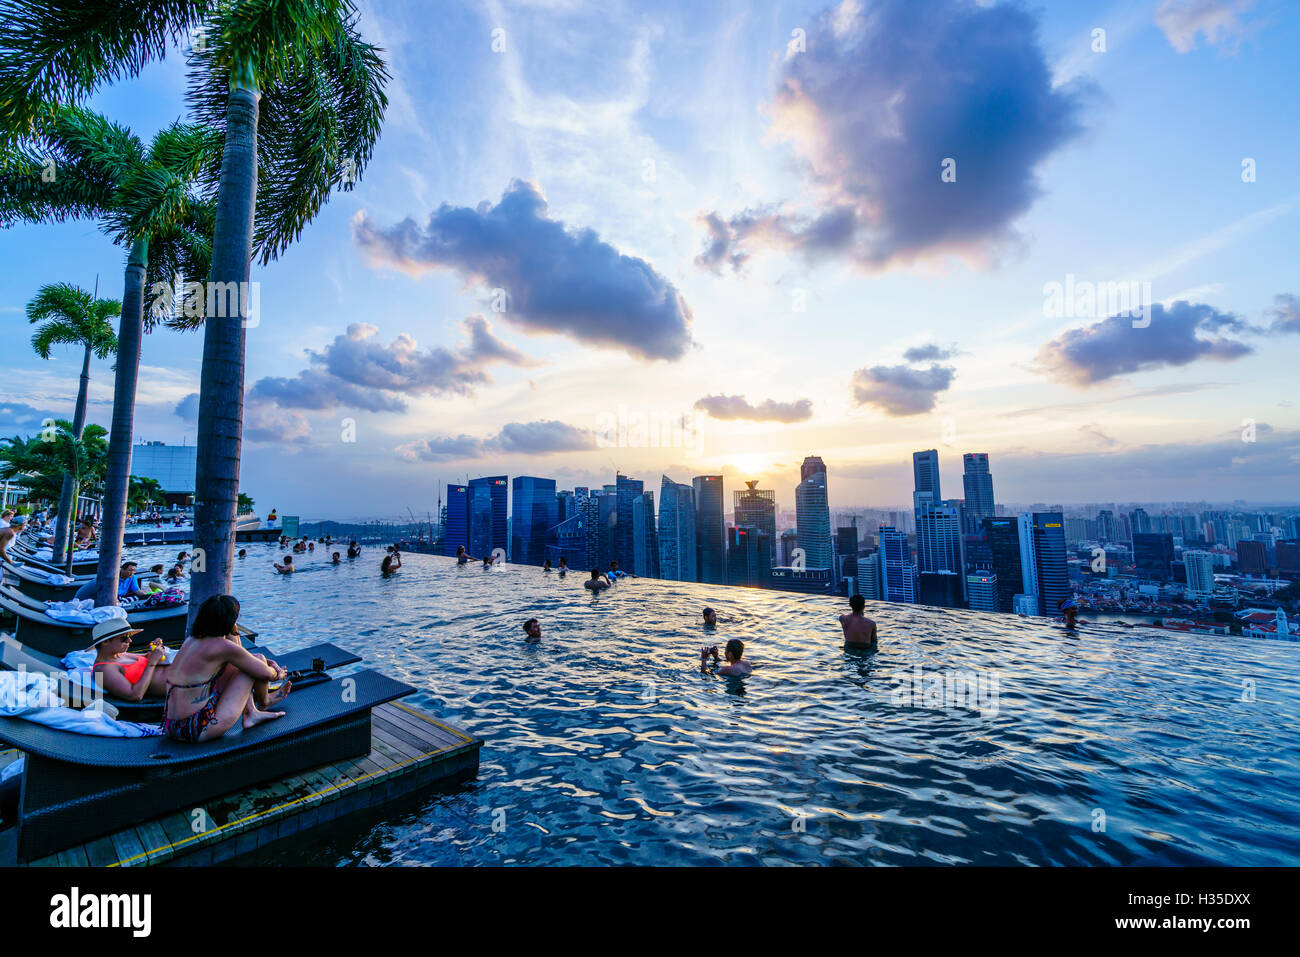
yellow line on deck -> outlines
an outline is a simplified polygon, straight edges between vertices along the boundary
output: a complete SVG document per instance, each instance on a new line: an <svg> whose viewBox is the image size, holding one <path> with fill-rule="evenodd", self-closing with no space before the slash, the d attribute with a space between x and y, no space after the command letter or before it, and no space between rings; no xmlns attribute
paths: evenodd
<svg viewBox="0 0 1300 957"><path fill-rule="evenodd" d="M337 790L345 788L369 778L384 775L430 756L445 752L448 748L440 748L434 751L429 751L378 771L369 773L340 785L333 785L323 790L306 795L302 797L197 834L176 844L167 845L174 849L205 836L265 816ZM164 849L160 846L107 866L112 867L128 864ZM467 743L473 739L466 738Z"/></svg>
<svg viewBox="0 0 1300 957"><path fill-rule="evenodd" d="M459 737L467 743L472 743L474 739L457 729L444 724L436 720L431 717L404 705L399 702L394 701L389 703L398 708L412 715L436 726L446 731Z"/></svg>

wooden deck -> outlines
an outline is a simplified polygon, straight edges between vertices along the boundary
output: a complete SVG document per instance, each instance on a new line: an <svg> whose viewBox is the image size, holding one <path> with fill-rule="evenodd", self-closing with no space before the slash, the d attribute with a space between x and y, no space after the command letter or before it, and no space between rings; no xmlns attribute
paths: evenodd
<svg viewBox="0 0 1300 957"><path fill-rule="evenodd" d="M31 862L31 866L148 866L164 864L204 865L228 862L279 840L303 833L353 812L374 808L433 786L473 777L477 772L482 739L445 724L421 710L397 701L372 709L372 749L365 757L313 769L209 801L195 812L173 813ZM157 786L167 787L164 777Z"/></svg>

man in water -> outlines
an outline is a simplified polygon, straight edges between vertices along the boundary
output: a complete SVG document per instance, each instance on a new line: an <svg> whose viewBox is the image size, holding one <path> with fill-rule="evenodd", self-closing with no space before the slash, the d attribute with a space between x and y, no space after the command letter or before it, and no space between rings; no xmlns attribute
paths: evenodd
<svg viewBox="0 0 1300 957"><path fill-rule="evenodd" d="M292 555L285 555L283 559L283 563L274 563L275 570L282 574L292 574L295 570Z"/></svg>
<svg viewBox="0 0 1300 957"><path fill-rule="evenodd" d="M386 555L381 563L381 574L386 577L390 575L402 567L401 554L394 551Z"/></svg>
<svg viewBox="0 0 1300 957"><path fill-rule="evenodd" d="M702 612L704 627L709 629L716 628L717 622L717 618L715 610L710 607L705 607Z"/></svg>
<svg viewBox="0 0 1300 957"><path fill-rule="evenodd" d="M351 540L347 550L347 557L351 558L355 558L359 556L361 552L361 547L356 540Z"/></svg>
<svg viewBox="0 0 1300 957"><path fill-rule="evenodd" d="M1076 620L1078 612L1078 605L1073 597L1059 600L1057 607L1063 616L1066 629L1072 630L1076 628L1078 624Z"/></svg>
<svg viewBox="0 0 1300 957"><path fill-rule="evenodd" d="M544 560L543 569L544 572L548 572L552 571L551 560L548 558Z"/></svg>
<svg viewBox="0 0 1300 957"><path fill-rule="evenodd" d="M846 646L863 647L875 647L877 643L877 630L875 622L864 615L865 599L861 594L855 594L850 599L851 613L840 616L839 620L842 627Z"/></svg>
<svg viewBox="0 0 1300 957"><path fill-rule="evenodd" d="M531 618L523 623L523 629L526 635L526 643L539 643L542 639L541 629L538 619Z"/></svg>
<svg viewBox="0 0 1300 957"><path fill-rule="evenodd" d="M341 563L340 557L340 553L336 551L332 553L332 558L331 560L332 564L337 565Z"/></svg>
<svg viewBox="0 0 1300 957"><path fill-rule="evenodd" d="M245 558L247 553L246 549L240 548L236 556L241 559Z"/></svg>
<svg viewBox="0 0 1300 957"><path fill-rule="evenodd" d="M558 573L560 577L564 577L569 569L567 562L567 558L563 556L559 557Z"/></svg>
<svg viewBox="0 0 1300 957"><path fill-rule="evenodd" d="M748 677L752 672L753 668L752 663L744 658L745 644L738 639L731 639L726 643L724 652L727 663L718 668L716 673L723 676L732 677ZM715 645L701 650L701 672L708 673L707 659L711 656L715 665L719 663L718 647Z"/></svg>
<svg viewBox="0 0 1300 957"><path fill-rule="evenodd" d="M610 583L606 577L602 574L598 568L592 568L589 579L584 583L584 587L590 590L595 591L603 590L610 587Z"/></svg>
<svg viewBox="0 0 1300 957"><path fill-rule="evenodd" d="M456 556L457 562L460 566L466 564L473 559L467 552L464 546L457 546Z"/></svg>
<svg viewBox="0 0 1300 957"><path fill-rule="evenodd" d="M619 579L628 575L628 573L619 569L617 560L611 560L609 570L607 577L611 583L615 582Z"/></svg>

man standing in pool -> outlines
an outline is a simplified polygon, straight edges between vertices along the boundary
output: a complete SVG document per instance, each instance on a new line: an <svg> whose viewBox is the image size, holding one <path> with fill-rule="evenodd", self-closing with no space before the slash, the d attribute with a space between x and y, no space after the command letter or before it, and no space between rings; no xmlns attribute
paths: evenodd
<svg viewBox="0 0 1300 957"><path fill-rule="evenodd" d="M531 618L523 623L523 630L526 635L526 643L539 643L542 639L542 635L540 625L537 618Z"/></svg>
<svg viewBox="0 0 1300 957"><path fill-rule="evenodd" d="M744 643L738 639L731 639L726 643L724 652L727 663L717 669L717 674L728 677L747 677L752 673L753 667L751 663L744 658ZM718 647L716 645L701 650L701 672L708 673L707 659L711 656L715 665L719 663Z"/></svg>
<svg viewBox="0 0 1300 957"><path fill-rule="evenodd" d="M715 629L717 624L717 618L715 610L710 607L705 607L702 612L703 620L703 626L707 629Z"/></svg>
<svg viewBox="0 0 1300 957"><path fill-rule="evenodd" d="M861 594L855 594L850 599L851 613L840 616L839 620L844 633L845 645L860 648L874 648L877 643L877 630L875 622L864 615L865 599Z"/></svg>
<svg viewBox="0 0 1300 957"><path fill-rule="evenodd" d="M1078 612L1078 605L1073 597L1059 600L1057 606L1059 611L1062 613L1066 629L1069 630L1075 630L1078 624L1076 620Z"/></svg>

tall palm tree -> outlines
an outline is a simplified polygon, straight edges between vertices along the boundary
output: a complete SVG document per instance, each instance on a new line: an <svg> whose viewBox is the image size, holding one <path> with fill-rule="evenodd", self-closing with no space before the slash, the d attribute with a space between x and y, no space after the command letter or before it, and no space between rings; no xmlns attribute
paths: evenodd
<svg viewBox="0 0 1300 957"><path fill-rule="evenodd" d="M197 477L195 499L195 552L204 559L201 572L196 561L191 589L191 613L209 595L229 592L234 550L242 429L247 283L255 249L265 265L294 241L336 187L351 189L370 159L387 102L382 90L388 75L379 50L360 37L351 0L46 0L34 5L0 0L0 52L0 135L44 123L42 103L76 101L102 83L133 75L187 32L203 30L191 53L190 100L198 118L224 130L209 288L237 289L234 317L216 317L205 325L197 437ZM258 165L267 173L259 190Z"/></svg>
<svg viewBox="0 0 1300 957"><path fill-rule="evenodd" d="M116 352L117 340L108 319L120 315L121 302L109 299L98 299L84 289L67 282L43 285L25 309L30 323L41 323L32 338L33 348L42 359L50 359L54 345L80 345L83 350L83 361L72 427L73 437L79 440L85 425L91 355L104 359ZM74 480L70 474L64 474L53 546L53 562L61 565L71 530L74 505Z"/></svg>
<svg viewBox="0 0 1300 957"><path fill-rule="evenodd" d="M52 109L32 133L8 142L3 148L4 165L0 169L0 224L94 218L114 241L128 250L119 330L108 474L106 478L96 603L116 604L118 572L127 507L135 400L143 333L169 314L171 296L155 296L146 311L146 278L170 290L174 275L205 275L210 263L214 207L211 199L210 154L219 149L219 137L207 128L177 123L159 132L147 148L131 130L83 107L65 106ZM49 181L40 174L52 162L57 172Z"/></svg>

